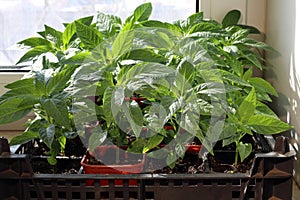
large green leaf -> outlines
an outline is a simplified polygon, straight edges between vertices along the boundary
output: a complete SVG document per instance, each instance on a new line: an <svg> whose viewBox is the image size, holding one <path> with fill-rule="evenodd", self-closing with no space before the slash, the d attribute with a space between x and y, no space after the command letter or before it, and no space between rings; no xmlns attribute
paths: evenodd
<svg viewBox="0 0 300 200"><path fill-rule="evenodd" d="M47 25L44 25L45 29L45 33L44 33L47 40L52 41L55 45L56 47L60 49L62 45L62 37L63 33Z"/></svg>
<svg viewBox="0 0 300 200"><path fill-rule="evenodd" d="M105 14L100 12L97 16L97 20L96 25L98 29L101 33L107 37L111 37L113 36L120 30L122 22L120 18L116 16L112 15Z"/></svg>
<svg viewBox="0 0 300 200"><path fill-rule="evenodd" d="M242 102L238 108L237 113L238 117L239 115L239 120L244 123L248 121L250 117L254 115L255 110L256 106L256 95L255 90L253 87L252 89L245 99Z"/></svg>
<svg viewBox="0 0 300 200"><path fill-rule="evenodd" d="M32 78L28 78L24 79L18 80L12 83L7 84L5 87L5 88L10 89L14 89L26 87L31 88L33 89L34 87L34 79Z"/></svg>
<svg viewBox="0 0 300 200"><path fill-rule="evenodd" d="M6 100L10 98L17 98L15 97L22 98L30 98L34 99L39 97L40 93L37 91L36 90L34 83L34 79L32 78L28 78L24 79L18 80L5 86L6 88L10 89L0 97L0 102L4 100Z"/></svg>
<svg viewBox="0 0 300 200"><path fill-rule="evenodd" d="M249 83L238 76L237 76L234 74L224 70L220 70L221 73L223 78L229 81L238 85L247 86L252 86Z"/></svg>
<svg viewBox="0 0 300 200"><path fill-rule="evenodd" d="M263 67L261 63L258 59L258 58L253 52L247 51L247 53L244 53L243 56L245 58L248 60L255 66L261 70L263 69Z"/></svg>
<svg viewBox="0 0 300 200"><path fill-rule="evenodd" d="M255 39L246 38L242 41L243 43L243 44L248 46L256 48L265 50L273 52L276 52L278 54L280 53L278 52L273 48L267 44L263 42L255 40Z"/></svg>
<svg viewBox="0 0 300 200"><path fill-rule="evenodd" d="M76 27L75 22L71 22L73 23L68 24L63 33L62 38L65 49L69 43L76 32Z"/></svg>
<svg viewBox="0 0 300 200"><path fill-rule="evenodd" d="M23 144L28 142L34 139L39 138L39 133L37 132L27 131L23 133L24 134L18 135L16 136L11 139L10 143L11 147L13 145Z"/></svg>
<svg viewBox="0 0 300 200"><path fill-rule="evenodd" d="M247 123L255 132L262 134L275 134L283 132L288 130L292 128L291 126L284 122L271 116L261 115L258 114L256 115L251 116Z"/></svg>
<svg viewBox="0 0 300 200"><path fill-rule="evenodd" d="M275 96L279 96L278 95L276 91L272 85L270 83L263 79L258 77L253 77L248 80L250 84L256 88L257 90L268 93Z"/></svg>
<svg viewBox="0 0 300 200"><path fill-rule="evenodd" d="M147 121L148 123L147 128L148 126L150 130L152 130L156 132L160 132L162 128L165 124L169 118L167 116L167 112L161 104L157 103L153 103L149 109L147 117Z"/></svg>
<svg viewBox="0 0 300 200"><path fill-rule="evenodd" d="M180 37L181 36L180 29L175 25L170 23L158 21L159 20L146 20L148 21L143 21L141 24L146 27L167 29L168 31L177 35Z"/></svg>
<svg viewBox="0 0 300 200"><path fill-rule="evenodd" d="M234 41L238 41L243 39L246 38L247 38L248 34L248 30L240 29L242 30L239 30L232 34L230 38Z"/></svg>
<svg viewBox="0 0 300 200"><path fill-rule="evenodd" d="M76 31L77 35L85 46L89 49L93 49L102 42L103 38L100 32L94 28L83 24L77 21L75 21Z"/></svg>
<svg viewBox="0 0 300 200"><path fill-rule="evenodd" d="M134 37L134 33L130 31L121 31L117 36L112 45L112 50L113 58L116 58L120 56L125 53L126 53L131 49Z"/></svg>
<svg viewBox="0 0 300 200"><path fill-rule="evenodd" d="M50 124L48 127L44 127L39 129L39 134L44 143L49 147L51 147L54 139L55 133L55 126L54 124Z"/></svg>
<svg viewBox="0 0 300 200"><path fill-rule="evenodd" d="M238 10L232 10L228 12L225 16L222 21L222 26L225 28L229 26L236 25L237 25L238 21L239 21L241 16L241 12Z"/></svg>
<svg viewBox="0 0 300 200"><path fill-rule="evenodd" d="M276 119L280 119L278 117L271 108L263 103L259 102L257 102L257 106L256 109L255 114L264 115L265 115L276 118Z"/></svg>
<svg viewBox="0 0 300 200"><path fill-rule="evenodd" d="M45 53L50 52L53 50L48 46L42 45L44 46L37 46L33 48L28 51L21 57L17 63L17 64L28 61L32 60Z"/></svg>
<svg viewBox="0 0 300 200"><path fill-rule="evenodd" d="M58 97L52 96L54 97L49 98L45 98L45 97L41 99L41 105L46 111L48 115L54 119L56 124L66 127L67 129L71 129L71 124L70 124L68 108L66 102Z"/></svg>
<svg viewBox="0 0 300 200"><path fill-rule="evenodd" d="M88 59L91 54L92 53L87 51L83 51L78 53L77 53L74 55L66 59L61 61L61 64L79 65L80 65L87 59Z"/></svg>
<svg viewBox="0 0 300 200"><path fill-rule="evenodd" d="M195 71L195 69L193 65L186 61L184 59L178 66L176 70L176 85L179 90L180 94L182 95L192 88L192 85L194 81Z"/></svg>
<svg viewBox="0 0 300 200"><path fill-rule="evenodd" d="M11 99L2 101L0 104L0 124L5 124L16 121L23 118L24 117L32 110L32 105L30 106L26 105L22 106L19 106L22 104L23 100L23 98L13 98Z"/></svg>
<svg viewBox="0 0 300 200"><path fill-rule="evenodd" d="M129 104L130 105L124 104L122 105L122 109L125 114L125 116L130 125L130 127L133 131L136 137L139 137L140 134L143 126L143 120L144 118L141 110L137 102L133 101Z"/></svg>
<svg viewBox="0 0 300 200"><path fill-rule="evenodd" d="M146 3L142 4L135 9L133 15L135 23L137 21L139 22L147 20L150 16L152 12L152 5L149 1L149 3Z"/></svg>
<svg viewBox="0 0 300 200"><path fill-rule="evenodd" d="M54 76L47 82L46 87L47 94L52 95L57 93L61 91L65 88L67 87L67 83L71 80L70 79L76 68L74 67L70 67L66 69L62 71L61 71Z"/></svg>
<svg viewBox="0 0 300 200"><path fill-rule="evenodd" d="M187 32L191 29L197 24L201 23L203 20L203 12L197 12L199 13L195 13L189 16L186 20L178 21L176 21L178 22L174 24L176 24L183 30L181 31Z"/></svg>
<svg viewBox="0 0 300 200"><path fill-rule="evenodd" d="M43 38L37 37L32 37L28 38L17 43L17 44L27 46L33 48L37 46L47 46L51 47L51 42Z"/></svg>
<svg viewBox="0 0 300 200"><path fill-rule="evenodd" d="M189 33L189 34L197 32L206 31L216 31L221 28L215 24L207 22L201 22L197 24L196 24L192 27L190 28Z"/></svg>

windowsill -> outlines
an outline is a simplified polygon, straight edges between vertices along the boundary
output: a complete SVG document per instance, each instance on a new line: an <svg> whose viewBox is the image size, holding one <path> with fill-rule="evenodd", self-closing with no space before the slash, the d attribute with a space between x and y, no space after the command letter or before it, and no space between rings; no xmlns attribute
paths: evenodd
<svg viewBox="0 0 300 200"><path fill-rule="evenodd" d="M0 73L18 73L18 72L22 73L29 72L30 70L30 66L26 65L27 66L0 66Z"/></svg>

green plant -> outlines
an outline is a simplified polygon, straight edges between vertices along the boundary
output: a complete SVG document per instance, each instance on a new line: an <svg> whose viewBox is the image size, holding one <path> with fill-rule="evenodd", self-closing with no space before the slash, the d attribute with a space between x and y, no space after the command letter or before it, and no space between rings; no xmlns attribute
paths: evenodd
<svg viewBox="0 0 300 200"><path fill-rule="evenodd" d="M69 114L69 108L71 104L69 94L63 91L75 69L74 67L70 67L63 70L56 72L51 69L44 70L36 72L32 72L32 77L26 78L7 85L6 86L9 90L0 97L0 108L1 112L0 117L0 124L9 123L18 120L22 118L32 111L36 114L35 119L31 120L27 122L27 128L23 134L12 139L10 143L12 145L26 142L35 138L39 138L43 140L45 144L49 147L51 156L48 159L50 163L55 164L56 162L55 156L64 149L66 141L66 137L74 137L75 133L74 125Z"/></svg>
<svg viewBox="0 0 300 200"><path fill-rule="evenodd" d="M240 142L245 135L255 132L262 134L273 134L287 130L291 127L278 119L265 103L271 101L270 95L278 95L273 87L261 78L251 76L253 68L263 69L264 60L261 51L266 50L274 51L269 45L248 37L250 33L260 33L253 27L238 24L240 12L235 10L228 13L221 24L213 20L205 20L202 13L193 14L186 19L170 23L149 19L152 9L151 3L145 3L136 8L133 14L123 23L119 17L99 12L93 24L92 17L81 18L65 25L65 30L61 32L47 26L41 36L24 40L19 43L32 48L20 59L19 63L34 60L36 65L41 59L43 68L32 72L32 78L22 80L7 86L10 90L0 98L0 110L4 110L8 105L13 108L10 112L10 120L5 120L3 112L0 114L1 124L20 119L33 109L39 118L31 123L24 135L12 141L22 142L35 137L41 137L51 149L56 149L52 154L53 159L57 153L58 146L63 147L63 140L70 135L79 134L87 144L91 151L97 146L106 141L111 141L117 145L130 145L128 150L136 152L147 153L155 157L160 153L150 152L164 142L172 148L164 149L164 158L171 167L177 158L184 156L185 144L195 138L199 139L209 152L213 153L213 145L221 139L224 146L234 143L236 147L236 163L239 155L243 161L253 149L250 145ZM135 101L125 100L135 95L148 99L143 108ZM97 124L88 135L86 132L86 127ZM164 130L165 123L173 126L173 130ZM32 95L24 91L35 91ZM96 102L91 101L90 97L95 97ZM55 59L50 59L49 52Z"/></svg>

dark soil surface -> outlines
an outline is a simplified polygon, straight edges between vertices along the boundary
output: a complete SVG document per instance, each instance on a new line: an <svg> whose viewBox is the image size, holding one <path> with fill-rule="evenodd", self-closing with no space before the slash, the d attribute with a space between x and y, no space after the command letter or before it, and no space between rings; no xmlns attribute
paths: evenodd
<svg viewBox="0 0 300 200"><path fill-rule="evenodd" d="M247 173L251 168L255 152L261 152L261 148L257 145L253 145L253 153L246 159L242 162L238 162L238 164L234 166L235 150L235 146L231 145L225 148L219 143L214 146L215 151L214 156L208 154L205 156L199 157L198 153L186 153L184 158L179 158L176 163L174 168L166 167L162 169L152 171L152 173L164 173L168 174L185 173L191 174L216 172L229 173L234 173L238 172ZM105 163L107 165L112 164L116 164L116 159L121 164L135 164L141 162L143 156L139 154L132 154L125 151L120 151L119 157L116 157L116 149L109 149L113 152L106 152L110 155L103 160L101 153L97 155L97 153L93 156L90 155L83 146L81 141L78 138L67 143L67 145L65 155L68 155L67 159L65 158L57 159L58 162L56 166L49 165L46 158L33 157L31 161L35 173L60 173L73 174L77 173L80 168L80 162L81 158L85 153L87 156L88 164L97 165ZM48 151L47 147L43 144L39 142L39 147L31 150L33 155L42 155L46 156ZM147 157L147 166L151 166L155 169L156 160ZM252 141L253 144L256 144Z"/></svg>
<svg viewBox="0 0 300 200"><path fill-rule="evenodd" d="M49 148L43 143L37 140L29 144L25 149L25 153L32 155L30 162L31 162L32 168L34 173L59 174L77 174L81 166L80 163L82 157L86 151L86 149L83 145L79 137L72 139L67 139L65 150L65 152L60 154L57 158L57 165L50 165L47 159L49 155Z"/></svg>

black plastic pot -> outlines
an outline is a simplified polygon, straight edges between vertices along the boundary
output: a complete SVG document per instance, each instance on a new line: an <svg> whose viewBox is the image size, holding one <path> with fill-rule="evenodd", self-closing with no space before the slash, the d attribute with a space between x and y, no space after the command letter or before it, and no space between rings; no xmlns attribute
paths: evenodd
<svg viewBox="0 0 300 200"><path fill-rule="evenodd" d="M253 199L258 200L275 199L292 200L292 194L293 166L295 151L289 149L285 140L279 140L275 145L275 149L282 152L275 152L255 154L254 161L250 173L237 173L231 174L219 173L197 174L114 174L107 175L101 174L37 174L33 173L29 155L23 154L18 155L14 154L4 156L0 156L0 199L156 199L202 199L209 200ZM86 180L93 180L94 184L90 186L86 184ZM109 185L101 185L100 180L107 180ZM115 180L122 180L123 185L115 185ZM138 185L130 185L129 181L135 179Z"/></svg>

